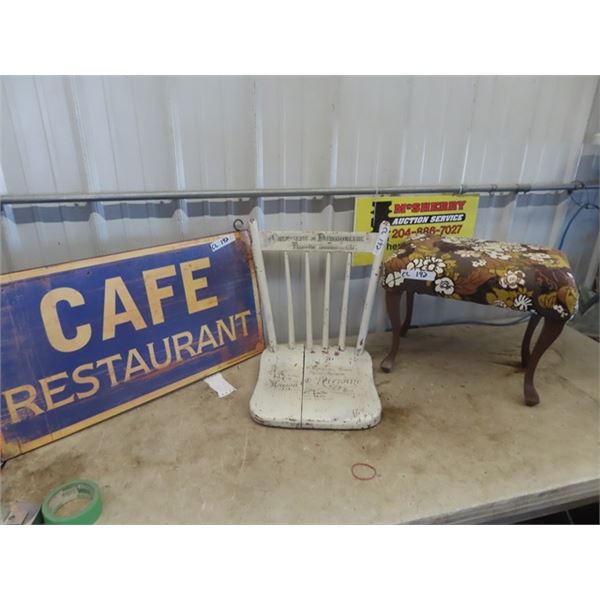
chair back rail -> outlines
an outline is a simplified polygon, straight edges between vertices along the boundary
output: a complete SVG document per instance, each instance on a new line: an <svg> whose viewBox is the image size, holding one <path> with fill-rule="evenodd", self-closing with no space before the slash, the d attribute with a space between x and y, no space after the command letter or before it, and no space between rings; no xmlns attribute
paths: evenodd
<svg viewBox="0 0 600 600"><path fill-rule="evenodd" d="M250 228L253 255L256 267L258 284L262 303L267 336L267 346L270 351L276 352L277 343L273 315L264 263L263 252L283 252L286 287L288 331L288 348L293 349L295 345L295 331L292 287L289 260L289 252L304 252L305 280L306 349L311 352L313 345L310 259L309 252L325 252L325 281L323 295L322 330L321 343L322 349L326 351L329 347L331 267L331 252L342 252L346 254L346 261L340 318L338 347L341 351L345 350L352 252L367 252L373 254L373 262L367 287L367 291L363 308L355 351L358 356L364 351L377 284L390 227L388 222L382 222L378 233L368 233L321 231L308 232L298 231L259 231L256 219L250 219Z"/></svg>

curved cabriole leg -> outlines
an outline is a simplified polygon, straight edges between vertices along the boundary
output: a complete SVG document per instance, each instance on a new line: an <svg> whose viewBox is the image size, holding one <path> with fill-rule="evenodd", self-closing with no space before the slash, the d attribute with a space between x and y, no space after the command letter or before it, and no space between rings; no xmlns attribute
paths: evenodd
<svg viewBox="0 0 600 600"><path fill-rule="evenodd" d="M525 375L524 388L525 404L529 406L533 406L539 403L539 396L534 386L534 375L538 362L545 352L560 334L566 322L558 320L545 318L542 330L528 361Z"/></svg>
<svg viewBox="0 0 600 600"><path fill-rule="evenodd" d="M530 355L530 344L532 336L537 326L541 319L540 315L534 315L532 314L530 318L522 341L521 350L521 363L523 367L527 367L529 361Z"/></svg>
<svg viewBox="0 0 600 600"><path fill-rule="evenodd" d="M388 354L381 363L381 369L387 373L391 372L398 349L400 340L402 326L400 316L400 302L402 291L386 291L386 303L387 313L392 325L392 346Z"/></svg>
<svg viewBox="0 0 600 600"><path fill-rule="evenodd" d="M405 319L402 325L401 330L400 336L405 337L410 327L413 309L414 292L408 291L406 294L406 312Z"/></svg>

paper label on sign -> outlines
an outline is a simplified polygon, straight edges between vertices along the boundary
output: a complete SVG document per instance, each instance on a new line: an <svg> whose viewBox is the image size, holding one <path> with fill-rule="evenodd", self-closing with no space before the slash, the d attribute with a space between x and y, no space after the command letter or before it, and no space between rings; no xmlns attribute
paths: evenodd
<svg viewBox="0 0 600 600"><path fill-rule="evenodd" d="M224 379L221 373L217 373L206 378L204 380L212 389L218 393L219 398L222 398L237 390L237 389Z"/></svg>
<svg viewBox="0 0 600 600"><path fill-rule="evenodd" d="M407 269L402 269L400 272L401 276L405 279L421 280L426 281L433 281L436 275L434 271L430 271Z"/></svg>
<svg viewBox="0 0 600 600"><path fill-rule="evenodd" d="M235 239L233 235L227 235L211 243L210 245L212 252L219 250L224 247L233 242Z"/></svg>

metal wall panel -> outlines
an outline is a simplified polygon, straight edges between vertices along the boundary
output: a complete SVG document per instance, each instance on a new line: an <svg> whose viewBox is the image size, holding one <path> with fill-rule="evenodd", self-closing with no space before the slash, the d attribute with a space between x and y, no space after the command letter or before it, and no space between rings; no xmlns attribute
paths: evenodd
<svg viewBox="0 0 600 600"><path fill-rule="evenodd" d="M545 183L574 180L584 141L597 111L598 77L90 77L2 77L0 99L0 194L245 188ZM258 216L263 227L287 229L352 229L353 204L350 200L311 199L237 200L224 201L185 200L138 203L105 202L52 205L6 206L2 216L2 270L15 270L231 230L235 217ZM556 244L574 204L563 194L528 194L518 196L482 196L476 234L481 237ZM585 211L571 230L566 248L580 279L586 278L597 237L597 211ZM417 304L416 323L469 318L497 318L503 311L422 297ZM272 278L277 329L285 332L283 269L281 262L266 262ZM356 269L352 283L357 293L350 313L351 323L358 321L360 296L365 290L364 269ZM297 295L303 291L300 265L293 261ZM373 321L382 327L385 318L380 302ZM314 302L318 307L323 290L313 286ZM342 291L331 290L334 311ZM334 277L342 278L342 266L334 264Z"/></svg>

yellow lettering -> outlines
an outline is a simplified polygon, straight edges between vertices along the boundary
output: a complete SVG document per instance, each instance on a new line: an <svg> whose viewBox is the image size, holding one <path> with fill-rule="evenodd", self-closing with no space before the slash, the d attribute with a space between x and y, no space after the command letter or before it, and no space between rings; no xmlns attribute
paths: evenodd
<svg viewBox="0 0 600 600"><path fill-rule="evenodd" d="M59 401L54 401L53 396L62 392L66 389L66 384L50 390L49 384L58 380L68 378L67 372L62 372L39 380L39 381L46 404L48 410L50 410L61 407L74 401L75 395L73 394Z"/></svg>
<svg viewBox="0 0 600 600"><path fill-rule="evenodd" d="M201 326L198 343L197 350L198 355L203 352L203 347L205 346L212 345L214 349L219 347L213 335L208 326L205 324ZM203 341L206 334L208 341Z"/></svg>
<svg viewBox="0 0 600 600"><path fill-rule="evenodd" d="M181 353L182 350L185 350L189 353L190 357L194 357L196 353L191 346L193 339L193 337L191 333L187 331L177 334L172 337L175 351L176 361L182 360ZM186 342L181 345L179 340L182 338L187 338Z"/></svg>
<svg viewBox="0 0 600 600"><path fill-rule="evenodd" d="M248 334L246 319L246 317L250 316L251 314L250 310L246 310L246 311L239 313L238 312L235 316L236 321L239 318L242 322L242 326L243 336L247 336Z"/></svg>
<svg viewBox="0 0 600 600"><path fill-rule="evenodd" d="M94 395L99 389L99 380L94 376L81 376L81 372L85 370L92 370L94 367L93 363L89 363L78 366L73 372L73 382L80 384L88 384L92 386L88 391L76 393L77 399L83 399Z"/></svg>
<svg viewBox="0 0 600 600"><path fill-rule="evenodd" d="M218 305L218 300L217 296L213 296L198 300L196 291L207 287L207 278L205 277L194 279L193 275L194 271L210 268L210 259L207 257L181 263L181 270L187 305L189 314L191 314L214 307Z"/></svg>
<svg viewBox="0 0 600 600"><path fill-rule="evenodd" d="M143 329L147 326L141 314L123 281L121 276L110 278L105 281L104 306L103 331L102 339L107 340L115 337L115 329L117 325L131 322L136 330ZM118 296L126 311L116 314L116 297Z"/></svg>
<svg viewBox="0 0 600 600"><path fill-rule="evenodd" d="M224 330L230 341L236 341L237 337L235 324L233 314L227 318L229 318L229 329L227 327L222 319L217 320L216 324L219 338L219 346L222 346L224 343L223 332Z"/></svg>
<svg viewBox="0 0 600 600"><path fill-rule="evenodd" d="M111 387L116 386L118 382L116 378L115 370L113 364L117 360L121 360L122 358L120 354L115 354L97 361L96 366L99 367L105 364L107 365L109 376L111 383Z"/></svg>
<svg viewBox="0 0 600 600"><path fill-rule="evenodd" d="M162 287L158 287L157 280L173 276L177 273L174 265L167 266L148 270L143 272L143 277L152 317L152 323L155 325L165 322L161 300L174 296L173 286L169 285Z"/></svg>
<svg viewBox="0 0 600 600"><path fill-rule="evenodd" d="M27 409L35 415L43 414L43 409L38 406L34 401L36 397L36 389L31 385L27 384L22 386L16 387L3 392L10 417L12 423L18 423L21 419L17 410L23 409ZM27 393L27 397L19 401L15 401L15 396L25 392Z"/></svg>
<svg viewBox="0 0 600 600"><path fill-rule="evenodd" d="M129 350L125 374L124 381L129 381L129 380L133 374L139 371L142 371L149 374L150 370L146 363L141 356L137 349L133 348ZM137 360L138 364L137 366L133 366L133 357Z"/></svg>
<svg viewBox="0 0 600 600"><path fill-rule="evenodd" d="M92 333L91 326L88 324L77 326L75 336L71 338L67 338L64 334L58 315L57 308L57 304L62 301L67 302L71 308L84 305L85 301L81 293L73 288L65 287L60 287L52 290L46 293L42 299L40 305L40 311L47 337L52 347L61 352L72 352L78 350L86 345L90 339Z"/></svg>
<svg viewBox="0 0 600 600"><path fill-rule="evenodd" d="M150 361L154 369L159 369L168 366L171 362L171 351L169 341L168 337L163 339L163 346L164 344L166 358L164 362L160 363L156 360L156 356L154 348L154 343L148 343L147 346L149 351Z"/></svg>

